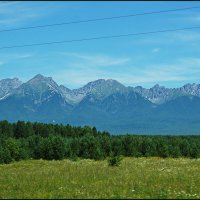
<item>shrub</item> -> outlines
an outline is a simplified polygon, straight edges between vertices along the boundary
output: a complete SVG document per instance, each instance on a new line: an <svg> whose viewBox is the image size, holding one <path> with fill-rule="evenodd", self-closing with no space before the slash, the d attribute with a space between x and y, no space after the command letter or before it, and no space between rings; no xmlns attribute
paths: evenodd
<svg viewBox="0 0 200 200"><path fill-rule="evenodd" d="M12 158L10 152L7 148L1 148L0 146L0 164L6 164L11 163L13 159Z"/></svg>
<svg viewBox="0 0 200 200"><path fill-rule="evenodd" d="M122 158L121 156L117 155L116 156L112 155L111 154L111 158L110 156L108 160L108 165L111 166L119 166L121 164Z"/></svg>

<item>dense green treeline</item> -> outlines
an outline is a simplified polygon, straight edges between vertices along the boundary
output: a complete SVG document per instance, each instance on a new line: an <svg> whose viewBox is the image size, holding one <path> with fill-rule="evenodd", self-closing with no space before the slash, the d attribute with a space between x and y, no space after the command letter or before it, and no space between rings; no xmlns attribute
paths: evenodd
<svg viewBox="0 0 200 200"><path fill-rule="evenodd" d="M168 157L181 157L200 158L200 136L149 136L127 135L111 135L107 132L98 132L95 127L92 128L88 126L83 127L73 127L69 125L58 125L18 121L17 123L9 123L6 121L0 121L0 163L8 163L15 161L26 159L41 159L53 160L51 159L60 160L66 158L75 159L79 157L82 158L88 158L97 160L104 159L112 155L118 155L135 157L139 157L143 156L147 157L151 156Z"/></svg>

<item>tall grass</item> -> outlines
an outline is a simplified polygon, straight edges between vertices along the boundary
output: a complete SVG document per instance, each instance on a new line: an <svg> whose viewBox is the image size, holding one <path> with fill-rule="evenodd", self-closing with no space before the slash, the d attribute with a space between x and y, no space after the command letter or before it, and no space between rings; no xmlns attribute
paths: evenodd
<svg viewBox="0 0 200 200"><path fill-rule="evenodd" d="M183 158L175 159L169 158L165 159L157 158L124 158L120 166L118 167L110 167L106 161L81 160L75 161L66 160L60 161L51 161L37 160L21 161L6 165L0 165L0 198L115 198L186 198L200 198L200 159L187 159Z"/></svg>

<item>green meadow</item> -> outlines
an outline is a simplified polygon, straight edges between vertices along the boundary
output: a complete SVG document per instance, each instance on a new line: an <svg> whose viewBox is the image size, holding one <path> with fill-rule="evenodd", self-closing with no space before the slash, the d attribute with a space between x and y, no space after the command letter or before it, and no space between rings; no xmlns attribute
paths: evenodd
<svg viewBox="0 0 200 200"><path fill-rule="evenodd" d="M0 165L0 198L111 198L115 199L122 198L180 198L191 199L200 198L200 159L178 158L159 158L155 157L145 158L133 158L125 157L122 161L120 166L116 167L108 166L108 161L97 161L85 159L75 161L69 160L56 161L34 160L25 160L4 165Z"/></svg>

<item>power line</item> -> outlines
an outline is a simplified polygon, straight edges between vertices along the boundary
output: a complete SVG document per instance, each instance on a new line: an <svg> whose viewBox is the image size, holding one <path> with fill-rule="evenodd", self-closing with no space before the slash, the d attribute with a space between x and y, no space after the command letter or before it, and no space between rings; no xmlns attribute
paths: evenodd
<svg viewBox="0 0 200 200"><path fill-rule="evenodd" d="M33 26L17 28L9 29L0 30L0 34L2 32L7 32L23 30L31 29L42 28L57 26L60 26L74 24L83 23L99 21L110 20L122 18L133 17L147 15L158 14L162 13L173 12L185 10L188 10L200 8L200 6L195 6L193 7L177 8L178 9L165 10L157 11L147 12L135 14L131 14L127 15L116 16L100 18L84 20L74 21L58 23L42 25Z"/></svg>
<svg viewBox="0 0 200 200"><path fill-rule="evenodd" d="M19 48L35 46L41 46L55 44L69 43L76 42L87 41L103 39L117 38L122 37L135 36L140 35L144 35L160 33L168 32L172 32L184 30L199 29L200 27L200 26L196 26L198 27L189 27L174 29L170 29L154 31L145 32L133 33L117 35L105 36L96 37L88 38L77 39L62 41L57 41L41 43L28 44L20 45L8 46L0 47L0 50L3 49Z"/></svg>

